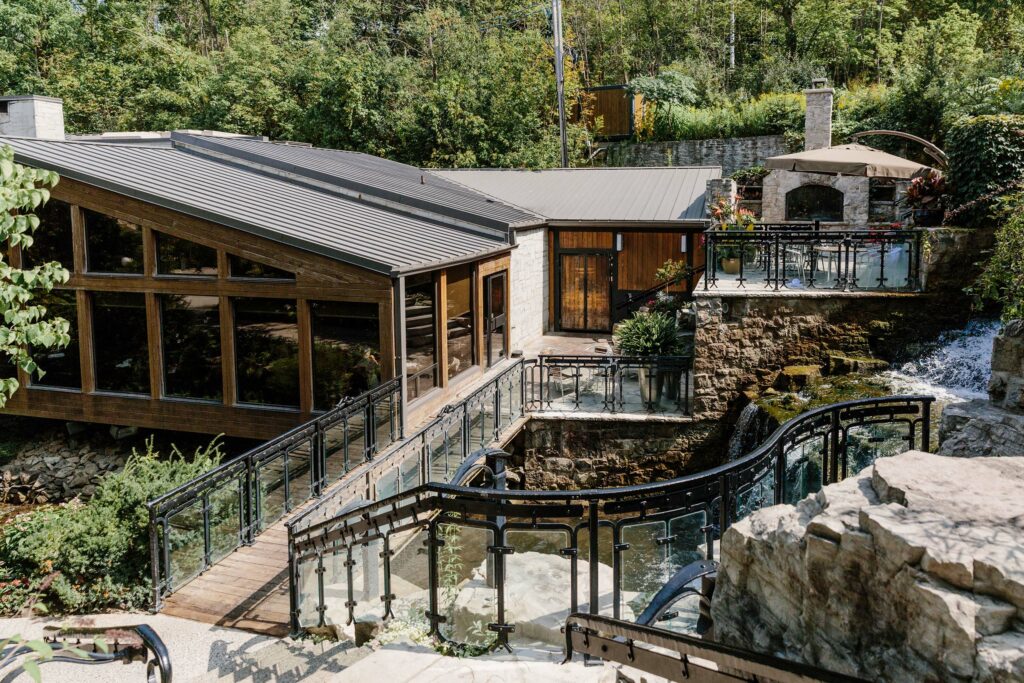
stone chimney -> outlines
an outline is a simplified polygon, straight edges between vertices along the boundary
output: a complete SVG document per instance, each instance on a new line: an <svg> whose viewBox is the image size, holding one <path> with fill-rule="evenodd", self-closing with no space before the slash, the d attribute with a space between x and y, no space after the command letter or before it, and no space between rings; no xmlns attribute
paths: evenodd
<svg viewBox="0 0 1024 683"><path fill-rule="evenodd" d="M806 100L805 131L805 150L823 149L831 146L832 130L832 118L834 89L827 87L827 79L813 79L811 89L805 90Z"/></svg>
<svg viewBox="0 0 1024 683"><path fill-rule="evenodd" d="M62 99L40 96L28 95L26 96L0 96L0 135L63 140L65 135Z"/></svg>

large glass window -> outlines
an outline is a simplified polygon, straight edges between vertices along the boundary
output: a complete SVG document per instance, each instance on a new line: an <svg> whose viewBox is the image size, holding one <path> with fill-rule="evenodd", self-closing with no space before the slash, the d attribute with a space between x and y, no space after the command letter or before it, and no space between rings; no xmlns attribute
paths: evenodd
<svg viewBox="0 0 1024 683"><path fill-rule="evenodd" d="M792 221L809 221L838 222L843 221L844 193L832 187L820 185L804 185L786 193L786 219Z"/></svg>
<svg viewBox="0 0 1024 683"><path fill-rule="evenodd" d="M86 233L87 253L87 271L97 273L143 274L143 264L142 228L138 225L86 209L83 212Z"/></svg>
<svg viewBox="0 0 1024 683"><path fill-rule="evenodd" d="M406 365L409 398L413 399L437 385L436 316L435 286L433 275L429 273L411 277L406 281L405 309L407 358Z"/></svg>
<svg viewBox="0 0 1024 683"><path fill-rule="evenodd" d="M218 270L217 250L187 240L181 239L162 233L156 233L157 247L157 272L163 275L216 277Z"/></svg>
<svg viewBox="0 0 1024 683"><path fill-rule="evenodd" d="M447 342L448 360L447 377L451 379L475 364L473 314L473 273L471 265L465 265L447 270L446 289L447 313Z"/></svg>
<svg viewBox="0 0 1024 683"><path fill-rule="evenodd" d="M31 247L22 249L22 265L27 268L53 261L58 262L71 272L74 268L72 226L70 205L61 201L52 199L34 212L40 220L40 226L32 233L33 243Z"/></svg>
<svg viewBox="0 0 1024 683"><path fill-rule="evenodd" d="M299 407L298 330L295 302L290 300L246 298L237 298L233 300L237 385L237 397L240 402L295 407Z"/></svg>
<svg viewBox="0 0 1024 683"><path fill-rule="evenodd" d="M310 302L313 342L313 373L314 407L319 410L329 410L345 397L356 396L377 385L380 379L379 325L378 305L370 303L328 302Z"/></svg>
<svg viewBox="0 0 1024 683"><path fill-rule="evenodd" d="M294 274L274 267L253 261L234 255L229 255L230 278L295 280Z"/></svg>
<svg viewBox="0 0 1024 683"><path fill-rule="evenodd" d="M164 382L164 392L166 396L197 399L218 400L222 399L222 379L219 298L210 296L162 295L160 299Z"/></svg>
<svg viewBox="0 0 1024 683"><path fill-rule="evenodd" d="M49 293L39 297L38 303L46 307L48 319L63 318L69 322L70 343L66 347L46 349L42 348L32 350L33 358L45 374L41 379L33 379L33 385L77 389L81 389L81 367L79 351L77 306L76 292L72 290L53 290Z"/></svg>
<svg viewBox="0 0 1024 683"><path fill-rule="evenodd" d="M92 294L93 326L96 384L98 390L126 393L150 393L149 374L147 324L145 295L136 293L118 293L96 292Z"/></svg>

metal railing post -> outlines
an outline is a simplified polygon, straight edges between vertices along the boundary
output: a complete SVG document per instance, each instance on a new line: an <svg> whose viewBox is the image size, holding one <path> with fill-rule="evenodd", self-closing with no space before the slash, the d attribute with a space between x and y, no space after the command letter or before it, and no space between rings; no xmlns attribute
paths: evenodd
<svg viewBox="0 0 1024 683"><path fill-rule="evenodd" d="M161 607L161 588L162 590L161 578L159 536L156 525L157 524L156 515L154 507L149 506L149 542L151 562L151 577L153 597L153 612L159 611Z"/></svg>
<svg viewBox="0 0 1024 683"><path fill-rule="evenodd" d="M589 562L588 567L590 584L589 588L590 614L599 614L599 595L598 572L599 566L598 562L599 554L599 529L598 500L588 500L589 556Z"/></svg>

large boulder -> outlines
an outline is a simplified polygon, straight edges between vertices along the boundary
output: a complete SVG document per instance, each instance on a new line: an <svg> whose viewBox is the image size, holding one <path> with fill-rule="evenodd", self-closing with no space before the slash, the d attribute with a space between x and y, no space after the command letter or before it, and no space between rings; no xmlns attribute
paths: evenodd
<svg viewBox="0 0 1024 683"><path fill-rule="evenodd" d="M721 542L721 567L712 609L716 638L726 643L799 660L841 672L881 681L1024 681L1024 458L948 458L917 451L882 459L856 477L827 487L795 506L777 506L761 510L729 528Z"/></svg>
<svg viewBox="0 0 1024 683"><path fill-rule="evenodd" d="M939 454L960 457L995 456L1024 456L1024 413L1004 409L985 400L975 400L962 403L950 404L944 407L939 435L940 441Z"/></svg>

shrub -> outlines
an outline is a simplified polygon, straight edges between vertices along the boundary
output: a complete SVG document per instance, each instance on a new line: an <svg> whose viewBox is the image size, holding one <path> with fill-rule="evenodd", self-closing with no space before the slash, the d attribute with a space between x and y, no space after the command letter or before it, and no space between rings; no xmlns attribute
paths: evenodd
<svg viewBox="0 0 1024 683"><path fill-rule="evenodd" d="M122 471L104 477L90 501L42 507L15 517L0 532L0 614L15 614L22 610L30 596L39 593L47 609L63 612L78 612L112 608L134 609L146 606L149 596L148 501L192 479L215 466L222 458L217 440L187 459L174 447L169 458L160 458L149 440L145 453L134 452Z"/></svg>
<svg viewBox="0 0 1024 683"><path fill-rule="evenodd" d="M804 97L799 94L766 94L753 99L712 108L675 107L668 114L655 116L653 138L657 140L694 140L779 134L803 129Z"/></svg>
<svg viewBox="0 0 1024 683"><path fill-rule="evenodd" d="M678 334L678 326L675 318L664 313L656 312L647 313L638 312L618 326L614 338L616 348L619 353L630 356L660 356L675 355L681 352L682 346Z"/></svg>
<svg viewBox="0 0 1024 683"><path fill-rule="evenodd" d="M953 205L958 206L966 204L1011 183L1024 179L1024 115L986 115L970 118L963 118L950 129L947 137L946 150L949 157L948 179L953 191ZM969 224L987 218L986 207L979 207L978 211L970 212L959 219L961 223Z"/></svg>
<svg viewBox="0 0 1024 683"><path fill-rule="evenodd" d="M989 301L996 302L1002 306L1002 319L1006 321L1024 318L1024 191L1001 198L995 218L1003 222L995 234L996 242L992 255L972 291L975 295L979 304Z"/></svg>

